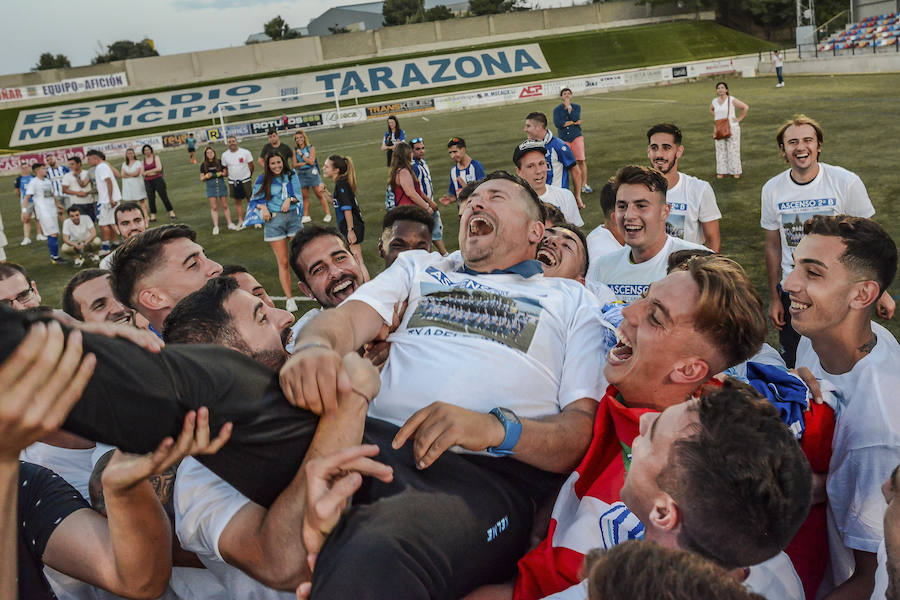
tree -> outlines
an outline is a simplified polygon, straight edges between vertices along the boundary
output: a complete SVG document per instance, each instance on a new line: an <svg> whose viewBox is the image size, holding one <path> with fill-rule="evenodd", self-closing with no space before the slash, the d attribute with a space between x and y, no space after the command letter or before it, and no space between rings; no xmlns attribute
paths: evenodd
<svg viewBox="0 0 900 600"><path fill-rule="evenodd" d="M294 39L300 37L299 33L293 30L289 26L279 14L264 25L264 33L269 36L272 40L281 40Z"/></svg>
<svg viewBox="0 0 900 600"><path fill-rule="evenodd" d="M327 28L330 34L334 34L349 33L350 29L344 26L342 26L336 23L336 24Z"/></svg>
<svg viewBox="0 0 900 600"><path fill-rule="evenodd" d="M437 5L424 12L424 21L428 22L451 19L455 17L454 13L445 5Z"/></svg>
<svg viewBox="0 0 900 600"><path fill-rule="evenodd" d="M504 13L509 12L529 10L528 6L520 4L521 0L470 0L469 5L470 13L475 16Z"/></svg>
<svg viewBox="0 0 900 600"><path fill-rule="evenodd" d="M72 68L69 60L65 55L61 54L54 55L48 51L40 55L38 63L31 69L35 71L60 68Z"/></svg>
<svg viewBox="0 0 900 600"><path fill-rule="evenodd" d="M152 40L146 38L138 42L123 40L117 41L107 46L107 53L100 53L92 59L92 64L100 64L129 59L155 56L159 55L154 46Z"/></svg>
<svg viewBox="0 0 900 600"><path fill-rule="evenodd" d="M383 8L384 26L390 26L401 25L420 22L424 21L424 0L385 0L383 4Z"/></svg>

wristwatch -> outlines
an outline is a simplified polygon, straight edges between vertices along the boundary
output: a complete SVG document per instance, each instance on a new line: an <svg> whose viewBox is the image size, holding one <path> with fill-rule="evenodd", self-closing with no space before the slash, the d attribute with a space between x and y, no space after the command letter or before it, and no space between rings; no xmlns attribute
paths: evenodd
<svg viewBox="0 0 900 600"><path fill-rule="evenodd" d="M503 426L505 431L505 435L501 445L494 447L489 447L485 450L490 454L498 456L508 456L514 454L512 450L519 440L522 430L522 426L521 422L514 412L509 409L501 407L496 407L489 412L498 419Z"/></svg>

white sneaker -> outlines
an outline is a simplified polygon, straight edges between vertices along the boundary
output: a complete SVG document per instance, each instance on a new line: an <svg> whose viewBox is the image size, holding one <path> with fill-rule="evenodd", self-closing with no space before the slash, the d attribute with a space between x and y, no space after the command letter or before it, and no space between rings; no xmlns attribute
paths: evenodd
<svg viewBox="0 0 900 600"><path fill-rule="evenodd" d="M779 83L774 87L779 88L784 87L784 83L782 82L783 83Z"/></svg>
<svg viewBox="0 0 900 600"><path fill-rule="evenodd" d="M42 234L39 234L36 236L36 240L39 241L46 241L47 239L47 237L46 236Z"/></svg>
<svg viewBox="0 0 900 600"><path fill-rule="evenodd" d="M332 221L332 216L329 212L324 218L323 221L326 223L328 223Z"/></svg>
<svg viewBox="0 0 900 600"><path fill-rule="evenodd" d="M588 185L584 184L581 189L582 193L586 193L588 194L593 193L593 189Z"/></svg>
<svg viewBox="0 0 900 600"><path fill-rule="evenodd" d="M288 298L286 302L285 309L289 312L293 313L298 311L298 307L294 298Z"/></svg>
<svg viewBox="0 0 900 600"><path fill-rule="evenodd" d="M31 238L25 237L20 244L21 246L25 246L31 244L32 242Z"/></svg>
<svg viewBox="0 0 900 600"><path fill-rule="evenodd" d="M239 227L235 224L231 222L229 222L228 226L228 230L235 231L239 230Z"/></svg>
<svg viewBox="0 0 900 600"><path fill-rule="evenodd" d="M79 267L81 267L84 263L84 259L83 257L79 257L74 260L74 266Z"/></svg>
<svg viewBox="0 0 900 600"><path fill-rule="evenodd" d="M262 225L258 223L254 225L255 230L256 229L262 229Z"/></svg>
<svg viewBox="0 0 900 600"><path fill-rule="evenodd" d="M219 235L219 227L214 227L212 230L212 235Z"/></svg>
<svg viewBox="0 0 900 600"><path fill-rule="evenodd" d="M312 221L312 218L309 216L307 215L302 217L302 222L303 224L308 223Z"/></svg>
<svg viewBox="0 0 900 600"><path fill-rule="evenodd" d="M101 259L99 255L100 254L95 253L91 255L91 259L93 262L97 262L99 263Z"/></svg>

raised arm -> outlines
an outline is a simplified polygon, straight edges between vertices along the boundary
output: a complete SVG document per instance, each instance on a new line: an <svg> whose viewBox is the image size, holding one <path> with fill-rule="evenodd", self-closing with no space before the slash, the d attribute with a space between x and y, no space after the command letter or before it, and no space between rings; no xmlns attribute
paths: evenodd
<svg viewBox="0 0 900 600"><path fill-rule="evenodd" d="M779 230L765 230L765 260L768 284L770 295L769 317L774 327L780 331L785 324L784 310L778 288L781 276L781 239Z"/></svg>

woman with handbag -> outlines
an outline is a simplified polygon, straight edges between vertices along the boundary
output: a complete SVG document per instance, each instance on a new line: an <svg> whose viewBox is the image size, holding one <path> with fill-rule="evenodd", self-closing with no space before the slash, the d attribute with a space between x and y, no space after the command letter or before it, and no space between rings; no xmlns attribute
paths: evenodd
<svg viewBox="0 0 900 600"><path fill-rule="evenodd" d="M714 119L715 126L714 135L716 154L716 165L717 177L721 179L727 175L733 175L736 180L742 173L740 154L740 135L741 131L739 123L745 118L749 110L749 106L738 99L730 96L727 84L719 81L716 85L717 97L712 101L709 109ZM741 109L741 115L737 116L736 109Z"/></svg>

